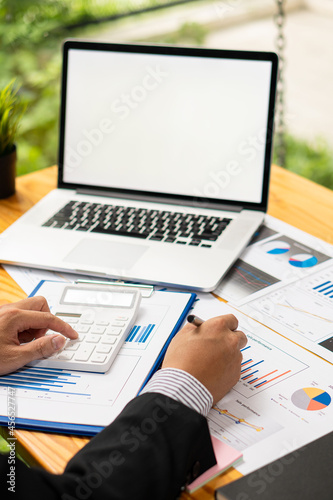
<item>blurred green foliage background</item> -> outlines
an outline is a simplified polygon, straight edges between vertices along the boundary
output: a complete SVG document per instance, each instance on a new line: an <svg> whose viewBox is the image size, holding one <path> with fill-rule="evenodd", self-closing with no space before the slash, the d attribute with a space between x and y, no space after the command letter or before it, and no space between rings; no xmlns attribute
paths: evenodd
<svg viewBox="0 0 333 500"><path fill-rule="evenodd" d="M58 135L58 119L60 99L61 48L63 39L70 37L92 37L99 30L100 22L110 22L110 17L120 17L127 13L146 8L153 8L174 2L163 0L47 0L40 1L19 0L0 0L0 87L4 86L14 77L21 86L21 95L28 108L21 124L18 140L18 175L26 173L52 165L57 162ZM286 167L317 182L333 189L333 153L325 141L319 139L312 143L287 135L286 140ZM204 45L207 32L206 28L196 23L184 23L176 33L155 38L157 42L179 44Z"/></svg>

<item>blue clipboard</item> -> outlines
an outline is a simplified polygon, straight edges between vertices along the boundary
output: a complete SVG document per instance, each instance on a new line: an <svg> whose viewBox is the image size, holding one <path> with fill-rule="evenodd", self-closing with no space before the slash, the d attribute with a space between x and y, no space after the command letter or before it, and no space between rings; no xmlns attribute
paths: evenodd
<svg viewBox="0 0 333 500"><path fill-rule="evenodd" d="M20 418L15 418L15 427L21 429L39 431L54 433L71 434L83 436L93 436L103 430L104 426L98 426L79 424L54 422L41 420ZM166 351L171 341L181 327L193 306L197 296L195 293L191 293L188 302L159 354L153 366L137 394L138 396L143 388L161 365ZM29 296L30 297L35 296L44 283L52 280L41 280ZM6 425L9 419L5 416L0 416L0 425ZM172 293L183 293L178 291ZM165 290L159 290L163 292Z"/></svg>

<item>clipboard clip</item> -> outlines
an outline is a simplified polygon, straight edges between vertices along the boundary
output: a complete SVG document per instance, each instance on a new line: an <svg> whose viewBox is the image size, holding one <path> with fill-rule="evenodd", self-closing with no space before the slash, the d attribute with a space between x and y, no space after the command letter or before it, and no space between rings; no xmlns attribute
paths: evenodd
<svg viewBox="0 0 333 500"><path fill-rule="evenodd" d="M115 282L109 281L89 280L79 279L75 281L75 284L85 284L98 285L115 286L133 288L140 291L142 297L147 298L151 297L154 291L154 286L150 285L137 284L133 284L116 281Z"/></svg>

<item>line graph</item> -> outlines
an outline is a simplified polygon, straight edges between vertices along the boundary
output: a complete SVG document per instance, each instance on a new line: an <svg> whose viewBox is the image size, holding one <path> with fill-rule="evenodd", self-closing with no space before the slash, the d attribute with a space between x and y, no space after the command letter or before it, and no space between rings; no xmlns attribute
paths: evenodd
<svg viewBox="0 0 333 500"><path fill-rule="evenodd" d="M292 306L291 304L287 303L286 304L278 303L277 305L281 307L284 307L293 311L302 313L303 314L308 315L312 317L317 318L324 321L328 322L331 324L333 324L333 320L329 318L323 317L312 312L307 310Z"/></svg>
<svg viewBox="0 0 333 500"><path fill-rule="evenodd" d="M216 404L214 407L213 405L213 410L217 411L220 415L223 415L232 420L236 425L239 424L244 425L255 430L255 431L260 432L264 430L264 427L260 427L250 423L251 422L247 422L244 418L238 417L229 412L227 409L220 409Z"/></svg>
<svg viewBox="0 0 333 500"><path fill-rule="evenodd" d="M271 283L268 281L264 280L257 276L256 277L254 273L248 271L243 267L245 266L235 266L234 268L236 273L249 285L255 286L259 283L261 283L263 287L269 286Z"/></svg>
<svg viewBox="0 0 333 500"><path fill-rule="evenodd" d="M277 322L276 326L272 324L272 327L287 336L288 328L291 334L295 334L317 343L333 336L333 267L331 266L325 270L305 278L298 282L284 287L252 302L251 306L266 315L268 323Z"/></svg>
<svg viewBox="0 0 333 500"><path fill-rule="evenodd" d="M272 276L240 259L239 259L230 270L222 282L219 288L223 296L229 300L239 300L261 290L265 289L274 284L279 282L279 279Z"/></svg>
<svg viewBox="0 0 333 500"><path fill-rule="evenodd" d="M238 398L235 400L234 396L231 394L224 397L222 401L213 406L208 415L208 422L211 434L221 441L240 451L265 439L283 428L279 423L267 417L254 406L249 404Z"/></svg>

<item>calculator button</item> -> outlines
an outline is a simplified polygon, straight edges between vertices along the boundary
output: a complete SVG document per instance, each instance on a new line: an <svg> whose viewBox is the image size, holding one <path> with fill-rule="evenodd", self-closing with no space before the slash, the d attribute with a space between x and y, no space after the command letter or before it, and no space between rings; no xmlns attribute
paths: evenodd
<svg viewBox="0 0 333 500"><path fill-rule="evenodd" d="M102 344L98 346L97 347L95 352L98 353L102 353L107 354L111 352L112 346L107 344Z"/></svg>
<svg viewBox="0 0 333 500"><path fill-rule="evenodd" d="M122 331L122 329L118 327L113 327L115 328L109 328L107 332L105 332L109 335L116 335L118 336Z"/></svg>
<svg viewBox="0 0 333 500"><path fill-rule="evenodd" d="M76 351L79 347L80 343L77 341L69 341L65 347L65 350L68 351Z"/></svg>
<svg viewBox="0 0 333 500"><path fill-rule="evenodd" d="M57 359L62 360L71 360L73 357L74 353L70 352L62 351L64 352L59 353L57 357Z"/></svg>
<svg viewBox="0 0 333 500"><path fill-rule="evenodd" d="M129 319L128 316L118 316L114 319L116 320L121 321L127 321Z"/></svg>
<svg viewBox="0 0 333 500"><path fill-rule="evenodd" d="M104 363L106 359L106 355L102 354L94 354L91 359L91 362L98 363Z"/></svg>
<svg viewBox="0 0 333 500"><path fill-rule="evenodd" d="M86 336L85 342L92 343L97 343L99 342L101 337L98 335L96 335L90 334Z"/></svg>
<svg viewBox="0 0 333 500"><path fill-rule="evenodd" d="M94 321L90 319L81 319L80 323L86 325L93 325L94 323Z"/></svg>
<svg viewBox="0 0 333 500"><path fill-rule="evenodd" d="M94 345L90 346L84 345L85 346L81 347L75 355L74 359L77 361L88 361L95 347Z"/></svg>
<svg viewBox="0 0 333 500"><path fill-rule="evenodd" d="M76 340L76 342L81 342L85 339L86 335L83 334L79 334L78 338L74 340Z"/></svg>
<svg viewBox="0 0 333 500"><path fill-rule="evenodd" d="M104 320L102 321L98 321L97 320L96 325L101 326L109 326L110 323L108 321L104 321Z"/></svg>
<svg viewBox="0 0 333 500"><path fill-rule="evenodd" d="M66 317L65 320L67 323L72 324L78 323L79 319L74 317L73 318L71 317Z"/></svg>
<svg viewBox="0 0 333 500"><path fill-rule="evenodd" d="M103 334L105 332L106 328L101 326L94 326L91 330L91 334Z"/></svg>
<svg viewBox="0 0 333 500"><path fill-rule="evenodd" d="M75 325L74 328L78 333L87 333L89 331L90 327L88 326L83 325L79 324L80 325Z"/></svg>
<svg viewBox="0 0 333 500"><path fill-rule="evenodd" d="M117 339L116 338L115 336L107 335L106 335L102 337L101 342L103 344L109 344L111 345L115 343Z"/></svg>
<svg viewBox="0 0 333 500"><path fill-rule="evenodd" d="M115 327L124 327L125 325L124 321L118 321L116 320L112 322L112 326Z"/></svg>

